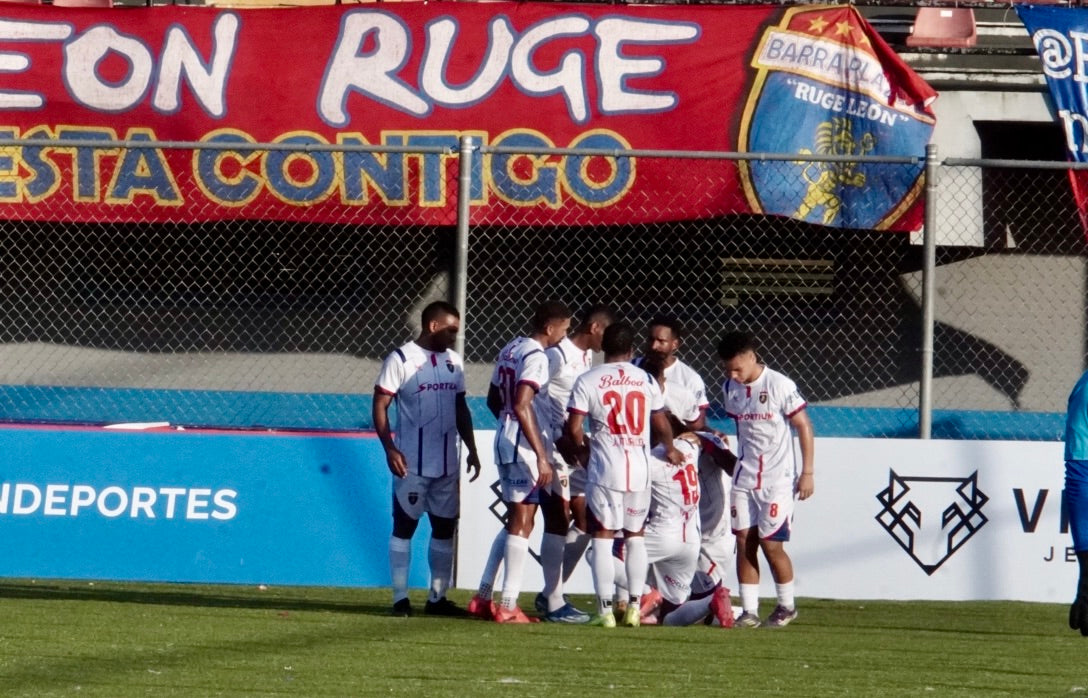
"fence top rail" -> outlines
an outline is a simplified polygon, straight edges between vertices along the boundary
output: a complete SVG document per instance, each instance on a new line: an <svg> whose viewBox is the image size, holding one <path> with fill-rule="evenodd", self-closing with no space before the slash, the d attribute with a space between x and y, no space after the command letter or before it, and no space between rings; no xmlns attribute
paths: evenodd
<svg viewBox="0 0 1088 698"><path fill-rule="evenodd" d="M744 161L832 162L899 164L917 165L925 161L924 155L914 156L874 156L801 153L737 152L628 149L559 148L529 147L490 146L485 145L480 147L481 154L535 155L586 156L688 159L708 159Z"/></svg>
<svg viewBox="0 0 1088 698"><path fill-rule="evenodd" d="M84 148L103 150L122 149L198 150L219 151L352 152L453 155L459 151L456 146L382 145L342 143L282 143L199 141L182 141L70 139L30 139L0 138L0 149L24 147L67 149ZM518 147L481 145L476 148L481 154L520 155L589 156L621 158L625 157L746 161L837 162L917 165L924 162L924 156L881 156L802 153L738 152L636 149L617 149Z"/></svg>
<svg viewBox="0 0 1088 698"><path fill-rule="evenodd" d="M298 152L361 152L454 155L458 148L449 146L395 145L304 143L279 143L184 141L122 140L74 139L22 139L0 138L0 148L23 147L70 149L76 148L109 149L213 150L230 151L275 151Z"/></svg>
<svg viewBox="0 0 1088 698"><path fill-rule="evenodd" d="M950 158L940 161L941 166L954 167L997 168L1047 170L1088 170L1088 162L1052 161L1044 161L1005 159Z"/></svg>

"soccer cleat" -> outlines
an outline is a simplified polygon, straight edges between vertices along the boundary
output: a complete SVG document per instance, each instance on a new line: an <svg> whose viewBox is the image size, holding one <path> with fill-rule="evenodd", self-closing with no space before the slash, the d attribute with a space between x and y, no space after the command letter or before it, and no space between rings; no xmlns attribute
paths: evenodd
<svg viewBox="0 0 1088 698"><path fill-rule="evenodd" d="M501 606L496 604L492 604L492 612L494 621L498 623L507 624L525 624L539 622L539 619L531 618L526 615L520 608L506 609Z"/></svg>
<svg viewBox="0 0 1088 698"><path fill-rule="evenodd" d="M794 608L787 608L779 604L768 618L766 623L768 627L783 627L787 625L792 621L797 618L799 612Z"/></svg>
<svg viewBox="0 0 1088 698"><path fill-rule="evenodd" d="M433 601L428 600L425 604L424 613L428 615L455 617L463 617L467 615L466 611L455 604L447 598L443 597L437 601Z"/></svg>
<svg viewBox="0 0 1088 698"><path fill-rule="evenodd" d="M657 589L651 588L649 592L642 595L640 599L640 613L645 623L645 618L649 616L655 616L657 611L663 600L661 594Z"/></svg>
<svg viewBox="0 0 1088 698"><path fill-rule="evenodd" d="M589 622L591 618L588 614L568 603L554 611L547 613L543 616L544 620L548 622L574 624L580 624Z"/></svg>
<svg viewBox="0 0 1088 698"><path fill-rule="evenodd" d="M714 616L722 628L732 628L734 625L734 620L732 606L730 599L730 593L728 589L719 585L715 590L710 605L711 610Z"/></svg>
<svg viewBox="0 0 1088 698"><path fill-rule="evenodd" d="M472 597L467 607L467 615L483 620L493 620L492 609L492 601L484 598L477 594Z"/></svg>
<svg viewBox="0 0 1088 698"><path fill-rule="evenodd" d="M641 616L640 609L638 606L631 604L627 608L624 614L622 624L626 627L639 627L641 622Z"/></svg>
<svg viewBox="0 0 1088 698"><path fill-rule="evenodd" d="M616 619L610 608L604 613L593 617L588 623L587 625L608 628L615 628L617 624Z"/></svg>
<svg viewBox="0 0 1088 698"><path fill-rule="evenodd" d="M743 628L757 628L761 626L762 622L756 614L745 611L734 620L734 627Z"/></svg>
<svg viewBox="0 0 1088 698"><path fill-rule="evenodd" d="M541 592L536 595L534 599L534 607L538 614L543 616L548 614L548 609L549 605L547 597Z"/></svg>
<svg viewBox="0 0 1088 698"><path fill-rule="evenodd" d="M390 614L397 617L410 617L412 614L412 609L410 601L407 597L399 600L394 603Z"/></svg>

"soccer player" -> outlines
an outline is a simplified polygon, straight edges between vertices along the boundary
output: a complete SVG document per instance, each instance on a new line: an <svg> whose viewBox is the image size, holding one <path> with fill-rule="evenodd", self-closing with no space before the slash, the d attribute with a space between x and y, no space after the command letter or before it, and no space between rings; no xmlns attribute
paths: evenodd
<svg viewBox="0 0 1088 698"><path fill-rule="evenodd" d="M615 533L622 529L626 543L626 569L632 596L623 620L625 625L638 626L640 622L638 597L643 587L648 569L646 548L642 532L650 502L649 482L651 431L665 447L665 460L676 465L684 460L673 444L673 434L664 409L664 401L655 379L629 362L633 354L634 330L627 322L616 322L606 328L602 341L605 363L581 375L574 384L568 408L567 435L574 446L578 460L588 471L586 498L592 536L593 558L591 568L598 605L598 615L591 623L614 628L616 621L611 608L614 589L614 572L611 553ZM591 443L586 445L584 423L587 415L591 421Z"/></svg>
<svg viewBox="0 0 1088 698"><path fill-rule="evenodd" d="M518 606L525 559L541 492L548 487L553 477L552 458L554 437L551 431L551 418L545 390L550 379L550 366L544 349L558 344L567 334L572 314L565 304L549 300L537 307L532 318L530 336L516 338L504 347L498 357L488 393L488 406L498 415L499 425L495 440L495 461L498 466L503 500L507 504L508 515L503 563L505 570L501 603L491 609L494 620L501 623L526 623L531 621Z"/></svg>
<svg viewBox="0 0 1088 698"><path fill-rule="evenodd" d="M541 546L540 558L544 579L544 587L537 599L537 610L550 622L582 623L590 620L590 616L565 601L563 593L563 583L577 563L589 542L587 530L585 503L585 470L577 465L571 443L563 436L569 398L576 379L592 367L594 352L600 351L604 332L614 319L613 311L607 306L595 305L583 312L579 323L572 335L546 350L551 373L546 392L549 407L551 435L556 438L555 460L556 470L550 488L541 492L541 506L545 526Z"/></svg>
<svg viewBox="0 0 1088 698"><path fill-rule="evenodd" d="M1068 514L1074 549L1079 564L1079 577L1076 596L1069 613L1069 624L1072 629L1079 630L1082 636L1088 636L1088 372L1085 372L1074 386L1068 400L1065 435L1065 486L1064 490L1065 504Z"/></svg>
<svg viewBox="0 0 1088 698"><path fill-rule="evenodd" d="M701 544L698 569L716 582L728 586L726 576L736 572L736 541L728 514L732 489L732 477L735 471L736 459L723 435L712 431L700 431L699 436L703 437L703 449L698 460L698 471L700 490L699 510L701 529Z"/></svg>
<svg viewBox="0 0 1088 698"><path fill-rule="evenodd" d="M676 354L681 345L684 332L683 327L677 319L669 316L657 316L650 321L645 355L657 355L664 363L666 379L677 385L682 386L692 394L695 400L698 414L693 420L674 412L691 430L702 430L706 428L705 413L709 406L706 394L705 384L699 373L677 358ZM639 366L646 357L639 357L633 362Z"/></svg>
<svg viewBox="0 0 1088 698"><path fill-rule="evenodd" d="M778 603L766 622L769 627L784 627L798 616L794 601L794 570L783 543L789 540L795 495L804 501L814 493L814 433L806 409L807 404L792 380L760 363L757 356L758 342L750 332L729 332L719 341L718 352L726 378L723 384L725 413L736 422L738 446L731 501L731 524L737 540L737 573L743 612L736 622L738 627L758 627L759 568L758 553L762 550L776 585ZM796 473L791 427L796 430L800 444L802 464L800 474Z"/></svg>
<svg viewBox="0 0 1088 698"><path fill-rule="evenodd" d="M479 475L480 463L474 439L471 415L466 402L462 357L451 350L461 326L458 309L442 301L430 303L422 310L420 336L386 356L377 379L373 401L373 424L386 454L388 468L393 475L393 530L389 545L394 615L409 616L412 612L407 590L412 537L424 511L429 515L432 532L428 554L431 575L429 592L424 612L437 615L463 615L463 611L445 597L453 576L453 541L459 515L459 464L456 433L467 447L467 466L473 482ZM394 438L390 428L389 405L395 400L397 404L397 427Z"/></svg>

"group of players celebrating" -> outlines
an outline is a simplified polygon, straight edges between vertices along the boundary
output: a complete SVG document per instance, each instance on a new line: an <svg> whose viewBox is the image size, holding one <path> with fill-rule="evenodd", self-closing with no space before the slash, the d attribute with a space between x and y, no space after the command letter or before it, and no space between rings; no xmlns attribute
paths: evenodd
<svg viewBox="0 0 1088 698"><path fill-rule="evenodd" d="M454 535L459 512L457 434L465 445L471 480L479 476L480 464L467 405L461 356L451 350L460 327L459 311L450 304L435 301L423 310L420 336L387 356L375 385L374 424L393 474L393 531L389 546L395 615L411 615L407 584L411 537L423 512L430 516L432 536L428 553L432 579L424 612L439 615L471 615L503 623L556 622L614 626L713 624L728 627L783 627L796 618L792 563L782 544L789 539L794 502L813 494L813 430L795 382L758 362L756 338L747 332L727 332L717 347L723 373L723 407L738 429L735 455L725 435L706 426L706 386L699 374L676 356L684 333L673 317L653 318L642 357L635 358L636 330L603 305L586 309L571 332L573 313L562 303L548 300L534 309L528 335L515 338L499 351L486 402L498 421L494 449L507 523L493 542L478 589L466 612L445 598L452 572ZM545 588L536 596L537 619L517 606L537 509L543 512L544 529L540 553ZM562 586L585 552L597 599L595 615L569 604ZM777 604L765 621L759 617L759 554L761 549L775 582ZM736 566L742 613L736 616L723 576ZM500 565L505 569L500 599L495 602L493 589ZM395 399L399 423L394 436L387 411ZM795 468L793 430L800 443L801 468ZM603 353L603 361L594 367L594 354Z"/></svg>

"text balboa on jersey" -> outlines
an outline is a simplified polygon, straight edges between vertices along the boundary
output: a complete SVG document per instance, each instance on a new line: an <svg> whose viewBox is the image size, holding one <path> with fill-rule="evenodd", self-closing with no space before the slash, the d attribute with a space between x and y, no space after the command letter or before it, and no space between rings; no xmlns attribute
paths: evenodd
<svg viewBox="0 0 1088 698"><path fill-rule="evenodd" d="M135 486L131 487L109 486L99 489L89 485L49 484L42 486L30 483L5 483L0 484L0 515L36 515L70 517L91 514L97 514L107 518L127 517L131 518L205 520L229 520L237 515L236 490L230 489Z"/></svg>

